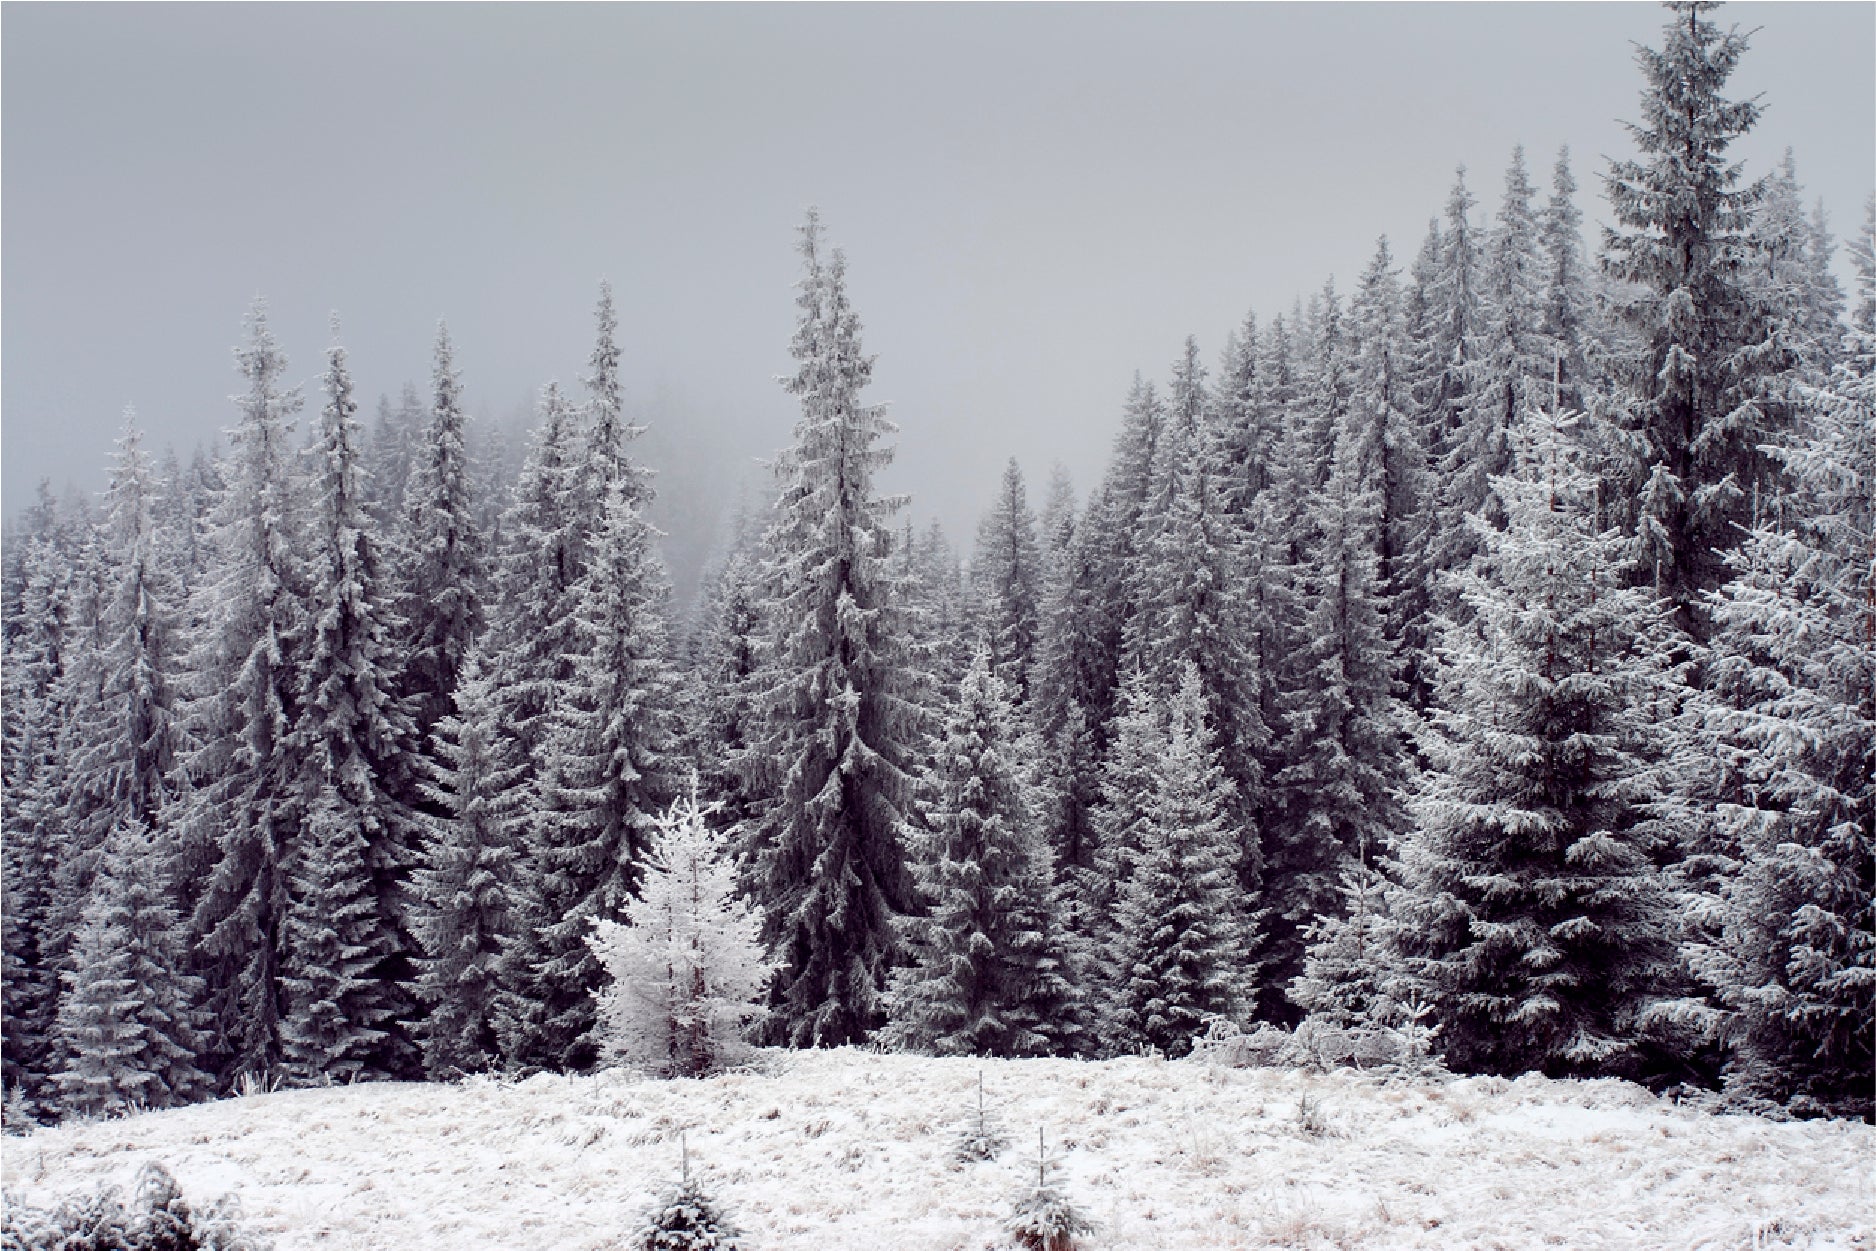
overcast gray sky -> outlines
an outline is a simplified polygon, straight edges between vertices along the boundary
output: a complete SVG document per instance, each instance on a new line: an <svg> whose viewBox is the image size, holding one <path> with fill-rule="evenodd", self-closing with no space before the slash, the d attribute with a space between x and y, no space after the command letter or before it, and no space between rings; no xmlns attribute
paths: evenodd
<svg viewBox="0 0 1876 1251"><path fill-rule="evenodd" d="M627 385L661 416L660 455L710 458L666 482L694 494L787 442L794 411L773 377L789 369L795 227L813 203L850 261L851 291L878 362L873 390L903 426L890 485L965 542L1007 456L1021 459L1038 503L1053 460L1065 462L1083 492L1102 467L1131 372L1161 376L1191 332L1209 361L1248 307L1267 318L1332 275L1349 290L1383 232L1409 261L1462 162L1484 211L1495 206L1512 145L1521 142L1543 187L1559 144L1571 144L1584 212L1600 218L1603 158L1633 153L1619 120L1639 117L1631 40L1657 44L1665 13L1652 5L349 5L7 4L0 11L4 509L16 513L40 476L97 487L125 404L134 402L153 442L187 451L233 421L231 352L250 298L264 292L297 379L317 379L329 310L340 311L365 408L406 379L426 381L436 318L448 318L472 408L505 418L553 377L573 384L589 351L598 279L615 283ZM1840 239L1854 229L1876 178L1876 5L1732 5L1718 19L1758 30L1729 94L1763 94L1766 116L1738 153L1761 173L1790 145L1809 196L1823 198Z"/></svg>

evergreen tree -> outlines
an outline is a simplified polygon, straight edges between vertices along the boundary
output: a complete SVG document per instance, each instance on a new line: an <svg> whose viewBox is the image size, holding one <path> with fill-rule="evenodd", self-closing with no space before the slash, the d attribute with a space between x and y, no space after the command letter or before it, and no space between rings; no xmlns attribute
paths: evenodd
<svg viewBox="0 0 1876 1251"><path fill-rule="evenodd" d="M540 421L502 524L493 575L489 628L483 645L493 726L503 742L501 751L517 771L508 785L520 789L532 787L543 771L555 703L570 681L582 641L576 621L579 587L587 566L595 520L582 511L578 416L554 383L546 385L539 404Z"/></svg>
<svg viewBox="0 0 1876 1251"><path fill-rule="evenodd" d="M4 725L4 746L0 754L5 783L0 786L0 847L4 975L0 980L0 1053L5 1059L0 1074L9 1097L16 1092L30 1100L47 1091L58 993L56 954L51 927L55 867L61 827L63 760L59 747L61 715L58 697L70 568L53 535L49 495L43 490L16 572L17 585L5 623L6 664L0 668L0 718Z"/></svg>
<svg viewBox="0 0 1876 1251"><path fill-rule="evenodd" d="M1573 201L1577 186L1571 171L1568 145L1560 149L1553 171L1551 193L1538 222L1543 251L1542 314L1539 330L1557 354L1561 404L1580 411L1585 403L1585 389L1590 382L1589 350L1594 336L1591 321L1594 315L1581 233L1582 214Z"/></svg>
<svg viewBox="0 0 1876 1251"><path fill-rule="evenodd" d="M214 1055L227 1073L275 1074L282 1062L283 973L290 868L298 853L294 779L297 769L288 734L299 715L293 640L304 637L304 571L297 534L287 524L293 514L287 420L300 404L299 393L278 387L287 364L267 326L265 306L257 302L248 317L249 340L235 355L248 391L237 399L242 421L230 434L234 456L208 538L216 572L198 584L192 615L204 625L190 656L187 719L193 747L184 765L193 786L182 818L182 881L201 884L191 920L208 987Z"/></svg>
<svg viewBox="0 0 1876 1251"><path fill-rule="evenodd" d="M1867 334L1876 335L1876 192L1866 202L1864 222L1847 248L1857 277L1857 294L1849 319L1853 328Z"/></svg>
<svg viewBox="0 0 1876 1251"><path fill-rule="evenodd" d="M1242 538L1228 510L1232 487L1225 439L1204 399L1196 341L1188 338L1183 361L1176 367L1169 415L1156 452L1151 511L1142 518L1141 559L1129 573L1134 613L1123 630L1125 666L1141 671L1166 699L1176 690L1186 664L1197 668L1211 723L1218 728L1225 768L1234 785L1234 801L1225 819L1238 848L1235 864L1242 883L1254 888L1260 871L1260 850L1252 813L1261 796L1260 756L1269 739L1260 708L1261 673L1246 645L1252 636L1242 595Z"/></svg>
<svg viewBox="0 0 1876 1251"><path fill-rule="evenodd" d="M1137 853L1118 900L1117 918L1120 935L1119 1023L1128 1038L1173 1056L1184 1055L1215 1017L1238 1023L1249 1015L1252 930L1240 902L1234 870L1238 849L1225 821L1233 787L1218 761L1197 668L1188 664L1167 710L1165 726L1150 765L1151 791L1144 804Z"/></svg>
<svg viewBox="0 0 1876 1251"><path fill-rule="evenodd" d="M523 869L515 938L502 955L504 994L499 1013L504 1052L511 1062L570 1070L589 1067L595 1056L593 993L602 982L600 967L585 940L594 919L616 919L634 894L655 816L667 806L674 787L672 754L678 745L677 682L671 668L663 609L669 590L653 546L654 531L618 481L609 488L607 513L578 592L578 644L572 678L555 703Z"/></svg>
<svg viewBox="0 0 1876 1251"><path fill-rule="evenodd" d="M1035 515L1028 506L1023 475L1014 457L1004 471L995 503L980 523L971 574L984 614L982 633L992 650L994 668L1019 706L1027 702L1037 643L1039 602L1042 580L1042 556Z"/></svg>
<svg viewBox="0 0 1876 1251"><path fill-rule="evenodd" d="M401 798L413 789L414 728L392 695L396 665L390 643L396 624L386 603L385 574L367 510L362 466L363 441L343 346L329 348L324 404L311 448L309 525L305 535L306 617L293 649L297 659L296 718L286 737L306 822L295 872L287 974L293 985L290 1054L296 1077L415 1076L418 1062L407 1030L416 1013L408 879L417 851L414 817Z"/></svg>
<svg viewBox="0 0 1876 1251"><path fill-rule="evenodd" d="M991 649L980 645L963 680L926 778L928 832L913 866L927 907L910 922L913 963L893 973L889 1033L898 1044L939 1054L1032 1055L1059 1050L1072 1028L1071 992L1049 915L1050 859L1036 822L1030 794L1032 762L1023 758L1032 741L1020 733L1007 688L995 674Z"/></svg>
<svg viewBox="0 0 1876 1251"><path fill-rule="evenodd" d="M57 1077L61 1107L70 1114L97 1116L140 1108L174 1107L206 1095L208 1080L196 1067L198 980L182 971L184 931L167 899L161 874L150 870L162 862L161 850L141 823L130 817L109 835L74 944L72 967L61 976L66 988L58 1011L59 1050L66 1060Z"/></svg>
<svg viewBox="0 0 1876 1251"><path fill-rule="evenodd" d="M112 565L109 592L100 612L100 697L86 708L88 722L77 727L72 805L98 828L82 842L99 847L112 827L129 820L155 829L175 795L181 734L177 719L176 673L181 661L177 617L180 588L175 569L167 565L154 514L155 486L133 414L129 413L108 492L106 530Z"/></svg>
<svg viewBox="0 0 1876 1251"><path fill-rule="evenodd" d="M627 455L627 447L644 429L628 420L624 411L623 388L619 373L621 355L616 343L617 320L610 283L602 281L596 314L597 336L589 362L592 372L583 378L588 394L585 425L584 500L596 530L607 504L608 491L617 483L628 499L641 510L649 507L652 493L643 468L634 464Z"/></svg>
<svg viewBox="0 0 1876 1251"><path fill-rule="evenodd" d="M1397 794L1404 777L1403 713L1395 692L1396 654L1386 634L1386 605L1378 569L1377 540L1382 492L1356 427L1343 423L1329 481L1307 501L1305 524L1310 551L1299 553L1295 574L1298 652L1293 658L1285 692L1283 766L1272 780L1274 809L1266 833L1266 887L1271 905L1267 966L1277 986L1286 985L1301 971L1305 925L1335 906L1340 873L1350 861L1387 847L1405 824ZM1268 1004L1264 1011L1287 1016L1283 1005Z"/></svg>
<svg viewBox="0 0 1876 1251"><path fill-rule="evenodd" d="M1676 2L1662 49L1640 48L1636 56L1649 84L1642 97L1642 123L1628 126L1642 159L1612 162L1604 183L1618 226L1605 229L1603 266L1611 276L1633 285L1620 314L1639 343L1639 354L1626 365L1632 399L1620 422L1636 446L1616 497L1635 500L1634 526L1644 555L1639 575L1673 600L1684 628L1705 634L1697 597L1726 580L1722 553L1736 545L1739 525L1748 521L1754 491L1768 482L1771 463L1759 449L1778 435L1777 414L1764 407L1750 346L1764 338L1745 273L1753 214L1766 193L1763 180L1740 187L1740 166L1726 157L1731 142L1751 129L1761 113L1757 100L1728 101L1719 94L1747 47L1747 37L1705 21L1711 3Z"/></svg>
<svg viewBox="0 0 1876 1251"><path fill-rule="evenodd" d="M646 1067L664 1076L701 1077L747 1056L746 1032L762 1013L761 1002L775 970L762 955L760 914L735 892L736 871L723 837L710 828L693 780L691 795L677 799L660 819L645 856L640 894L626 905L621 922L596 917L588 942L609 978L598 993L598 1032L604 1054Z"/></svg>
<svg viewBox="0 0 1876 1251"><path fill-rule="evenodd" d="M482 588L485 541L474 519L470 466L465 440L467 419L461 407L460 386L447 327L439 322L429 420L416 449L406 498L407 545L401 579L404 659L400 697L409 705L421 742L448 711L464 655L483 624Z"/></svg>
<svg viewBox="0 0 1876 1251"><path fill-rule="evenodd" d="M1419 397L1429 455L1441 465L1461 442L1466 402L1474 383L1477 340L1483 330L1481 242L1470 215L1477 202L1465 184L1465 167L1458 168L1438 233L1438 256L1431 266L1417 275L1425 305L1427 340L1422 349L1423 363ZM1463 523L1442 517L1441 527Z"/></svg>
<svg viewBox="0 0 1876 1251"><path fill-rule="evenodd" d="M301 823L296 835L280 979L286 1013L280 1027L283 1075L300 1086L349 1081L384 1073L381 1059L393 1021L385 1005L385 989L373 974L384 957L380 925L367 866L367 840L356 805L336 779L318 783L300 807Z"/></svg>
<svg viewBox="0 0 1876 1251"><path fill-rule="evenodd" d="M903 832L911 789L907 744L916 736L918 715L903 662L904 640L886 560L891 547L890 502L872 496L872 474L891 457L881 440L894 429L881 410L859 399L873 363L860 349L860 325L847 300L844 257L823 258L819 220L812 212L802 233L801 316L792 349L799 368L787 387L802 403L793 446L781 460L782 490L766 540L771 628L760 737L747 756L766 803L750 849L756 858L771 951L781 968L773 1019L777 1036L797 1045L837 1045L859 1041L879 1024L883 983L893 951L893 919L911 906L911 887L904 863Z"/></svg>
<svg viewBox="0 0 1876 1251"><path fill-rule="evenodd" d="M416 990L428 1010L419 1027L426 1071L432 1078L491 1069L499 1060L500 1049L495 1027L501 952L512 936L513 875L517 859L512 833L525 791L515 783L522 767L511 762L496 710L500 707L477 648L468 655L455 698L456 712L438 723L425 795L444 815L431 821L425 862L413 879L420 905L417 932L425 958Z"/></svg>
<svg viewBox="0 0 1876 1251"><path fill-rule="evenodd" d="M1663 611L1644 591L1624 587L1623 536L1599 526L1594 510L1595 484L1569 444L1565 418L1536 414L1520 432L1519 474L1493 483L1508 512L1507 530L1476 521L1481 554L1459 581L1473 623L1443 629L1443 682L1425 748L1434 766L1413 802L1417 828L1401 853L1405 886L1394 911L1411 981L1435 1005L1449 1059L1467 1071L1634 1074L1640 1062L1641 1018L1670 955L1664 892L1650 856L1655 849L1648 799L1663 744L1657 720L1668 677L1658 654Z"/></svg>
<svg viewBox="0 0 1876 1251"><path fill-rule="evenodd" d="M740 841L755 814L755 798L738 764L749 748L757 722L757 702L765 628L759 554L755 549L758 539L739 518L739 537L707 592L704 626L698 639L695 665L700 687L692 737L705 794L721 808L726 828Z"/></svg>
<svg viewBox="0 0 1876 1251"><path fill-rule="evenodd" d="M1876 847L1876 585L1876 506L1876 334L1853 335L1856 352L1834 375L1830 388L1805 391L1806 431L1797 445L1779 454L1795 484L1789 522L1756 526L1732 558L1736 577L1710 601L1719 630L1711 656L1707 723L1718 730L1707 751L1735 755L1742 775L1733 791L1699 797L1731 869L1714 883L1702 911L1710 926L1693 944L1692 967L1720 998L1732 1051L1726 1088L1746 1100L1781 1102L1802 1115L1873 1116L1870 1075L1876 1055L1876 920L1870 906Z"/></svg>
<svg viewBox="0 0 1876 1251"><path fill-rule="evenodd" d="M1370 1028L1385 1024L1395 1010L1394 936L1388 909L1389 882L1379 869L1363 862L1344 869L1339 887L1342 898L1340 907L1309 924L1304 935L1308 942L1302 974L1292 980L1287 989L1288 999L1312 1018L1340 1028Z"/></svg>

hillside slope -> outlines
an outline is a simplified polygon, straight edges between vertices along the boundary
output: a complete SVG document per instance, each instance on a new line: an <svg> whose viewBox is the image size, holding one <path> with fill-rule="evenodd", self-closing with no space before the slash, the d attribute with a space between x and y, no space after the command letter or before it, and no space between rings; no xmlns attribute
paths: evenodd
<svg viewBox="0 0 1876 1251"><path fill-rule="evenodd" d="M647 1196L677 1174L681 1132L694 1162L760 1248L978 1250L996 1244L1013 1196L1033 1171L1037 1127L1059 1151L1066 1188L1101 1225L1091 1245L1104 1248L1284 1247L1876 1247L1876 1129L1849 1123L1780 1124L1677 1108L1625 1083L1479 1079L1408 1088L1350 1072L1319 1075L1152 1060L979 1062L840 1051L765 1055L761 1070L694 1082L650 1082L626 1074L279 1092L120 1120L52 1128L4 1141L5 1187L29 1203L106 1183L126 1185L145 1159L166 1162L192 1199L237 1191L253 1224L272 1232L279 1248L615 1249ZM953 1165L950 1141L974 1098L979 1074L1014 1143L995 1162Z"/></svg>

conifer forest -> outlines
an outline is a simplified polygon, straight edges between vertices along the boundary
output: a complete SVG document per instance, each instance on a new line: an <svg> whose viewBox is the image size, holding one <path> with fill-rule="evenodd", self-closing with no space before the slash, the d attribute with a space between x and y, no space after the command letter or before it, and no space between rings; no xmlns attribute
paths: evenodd
<svg viewBox="0 0 1876 1251"><path fill-rule="evenodd" d="M797 230L792 436L691 603L677 603L648 511L659 481L635 444L612 289L599 283L585 371L545 390L517 472L492 473L472 457L457 350L439 325L428 382L363 412L339 325L301 387L258 299L234 340L237 397L223 446L190 459L150 449L127 418L102 497L40 498L10 521L4 556L4 1090L9 1126L173 1107L248 1089L595 1070L622 1056L697 1075L747 1049L854 1046L950 1057L1176 1057L1268 1033L1403 1037L1457 1074L1617 1077L1775 1116L1876 1119L1876 199L1840 244L1795 167L1747 168L1728 146L1761 123L1763 102L1728 93L1750 39L1704 3L1672 3L1640 67L1629 149L1588 168L1569 153L1510 152L1501 179L1460 174L1420 241L1377 243L1360 277L1179 344L1138 373L1098 482L1009 461L974 537L948 536L876 484L895 451L838 230L811 210ZM682 928L693 962L650 998L625 992L668 967L657 927ZM1614 225L1586 238L1584 198L1604 196Z"/></svg>

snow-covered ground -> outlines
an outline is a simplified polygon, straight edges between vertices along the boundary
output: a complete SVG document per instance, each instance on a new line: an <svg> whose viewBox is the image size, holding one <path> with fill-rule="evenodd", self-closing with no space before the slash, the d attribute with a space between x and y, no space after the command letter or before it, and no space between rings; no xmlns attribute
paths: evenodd
<svg viewBox="0 0 1876 1251"><path fill-rule="evenodd" d="M678 1172L681 1132L693 1161L759 1248L980 1250L1001 1243L1001 1225L1023 1181L1033 1178L1037 1127L1059 1151L1065 1188L1100 1225L1091 1247L1876 1248L1876 1129L1855 1123L1778 1123L1676 1107L1626 1083L1477 1079L1410 1088L1352 1072L1321 1075L1152 1060L987 1062L842 1052L765 1054L758 1070L701 1081L651 1081L623 1073L440 1085L377 1085L266 1094L132 1118L48 1129L3 1142L5 1187L30 1203L130 1179L145 1159L163 1160L197 1202L231 1190L282 1251L304 1248L512 1248L545 1251L618 1248L638 1208ZM953 1164L951 1142L974 1098L979 1074L1014 1143L992 1162Z"/></svg>

